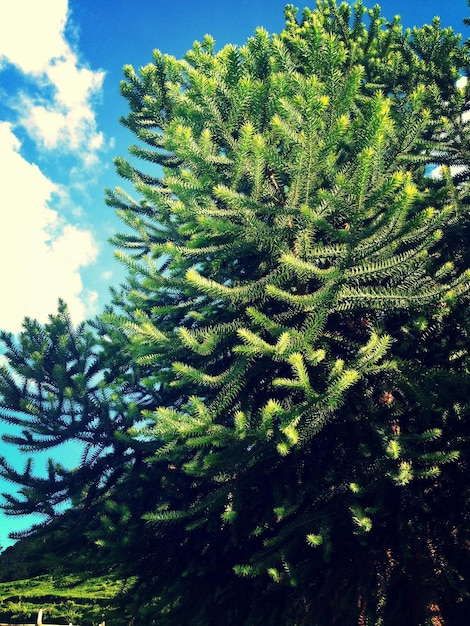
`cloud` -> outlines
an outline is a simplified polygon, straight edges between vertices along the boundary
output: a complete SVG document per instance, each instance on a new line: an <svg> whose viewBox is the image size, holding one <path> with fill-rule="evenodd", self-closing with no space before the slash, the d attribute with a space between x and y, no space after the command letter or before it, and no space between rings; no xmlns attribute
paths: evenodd
<svg viewBox="0 0 470 626"><path fill-rule="evenodd" d="M0 209L0 256L2 303L0 310L0 327L15 332L19 330L23 316L31 316L45 322L48 315L56 310L58 297L63 298L69 305L73 319L77 322L91 313L97 294L84 289L79 269L94 262L99 251L91 231L66 223L51 206L63 192L60 186L47 178L36 165L26 161L20 153L21 146L9 123L0 121L0 160L3 172L2 201Z"/></svg>
<svg viewBox="0 0 470 626"><path fill-rule="evenodd" d="M25 73L41 74L47 66L50 59L60 57L67 52L68 46L63 37L67 16L67 0L48 0L47 5L29 0L16 0L16 2L3 3L2 12L2 19L0 25L0 55L14 63Z"/></svg>
<svg viewBox="0 0 470 626"><path fill-rule="evenodd" d="M49 150L58 149L80 155L88 166L94 165L97 159L95 154L104 146L104 138L97 128L93 103L101 92L104 78L104 71L92 71L81 63L77 54L66 40L65 33L68 16L68 0L49 0L45 3L28 0L16 0L2 6L2 19L0 23L0 70L9 64L14 66L35 83L35 90L23 91L12 105L19 116L18 122L38 144L39 148Z"/></svg>
<svg viewBox="0 0 470 626"><path fill-rule="evenodd" d="M56 311L58 297L62 298L68 303L74 322L95 313L98 294L82 284L81 270L95 262L99 249L90 227L81 225L86 220L80 204L86 197L80 181L91 181L106 141L97 124L96 107L103 88L104 72L91 70L82 59L78 49L67 40L71 29L67 0L49 0L42 2L31 0L17 0L3 3L0 24L0 73L3 85L2 98L4 116L0 123L0 161L2 165L2 200L0 207L0 283L1 290L0 327L17 333L25 315L46 321L48 315Z"/></svg>

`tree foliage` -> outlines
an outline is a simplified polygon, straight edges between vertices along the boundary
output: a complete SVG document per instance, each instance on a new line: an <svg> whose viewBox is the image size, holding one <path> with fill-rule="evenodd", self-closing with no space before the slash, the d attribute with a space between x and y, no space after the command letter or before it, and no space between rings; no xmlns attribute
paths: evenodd
<svg viewBox="0 0 470 626"><path fill-rule="evenodd" d="M138 582L124 602L144 623L326 625L460 623L468 608L468 323L466 311L470 265L466 248L468 224L468 88L457 81L468 66L468 53L457 35L435 19L431 25L404 31L398 18L388 24L378 10L320 0L315 10L286 8L284 32L272 36L259 28L242 48L228 45L218 51L208 35L180 60L156 51L152 62L138 71L127 65L121 89L131 111L123 122L137 138L130 160L116 159L117 172L135 188L137 200L121 188L108 192L107 199L128 228L112 240L128 270L127 284L114 292L114 303L94 322L73 330L64 305L46 326L27 320L19 341L3 333L9 361L0 378L3 420L23 428L23 434L7 439L28 452L77 439L85 449L80 467L70 471L51 462L47 479L36 478L29 463L22 474L3 462L3 474L22 486L22 498L9 497L8 511L56 514L56 504L71 500L75 507L64 516L86 530L89 542L99 546L103 562Z"/></svg>

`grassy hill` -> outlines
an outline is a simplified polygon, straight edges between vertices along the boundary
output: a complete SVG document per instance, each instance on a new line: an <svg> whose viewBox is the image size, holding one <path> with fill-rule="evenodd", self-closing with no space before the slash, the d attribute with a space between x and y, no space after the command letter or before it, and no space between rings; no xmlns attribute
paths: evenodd
<svg viewBox="0 0 470 626"><path fill-rule="evenodd" d="M0 622L34 622L40 607L44 612L43 619L44 623L71 623L83 626L89 626L98 624L104 620L117 625L120 620L117 610L113 601L123 586L122 582L103 577L92 578L74 574L70 574L61 576L43 575L27 579L0 583Z"/></svg>

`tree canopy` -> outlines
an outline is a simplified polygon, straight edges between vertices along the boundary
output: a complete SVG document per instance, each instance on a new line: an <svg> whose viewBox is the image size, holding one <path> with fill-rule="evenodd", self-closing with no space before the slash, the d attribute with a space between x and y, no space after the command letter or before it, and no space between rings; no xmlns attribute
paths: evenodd
<svg viewBox="0 0 470 626"><path fill-rule="evenodd" d="M181 61L156 50L151 63L137 71L126 65L121 89L131 112L122 121L137 138L129 159L116 158L117 172L134 187L135 198L122 188L107 192L107 200L127 227L112 240L128 270L126 283L113 291L113 303L97 319L73 328L64 302L46 325L27 319L19 339L2 332L8 363L0 372L0 417L23 430L4 439L30 453L76 440L83 449L81 466L70 470L50 460L48 478L36 477L30 461L22 472L2 461L2 475L21 486L19 497L7 496L6 510L13 514L37 512L48 517L30 533L52 535L60 546L85 533L76 549L85 553L99 547L99 561L123 578L137 578L123 602L140 623L347 626L367 624L458 624L469 611L468 295L470 280L467 236L469 227L468 86L461 78L468 72L469 56L461 37L435 19L431 25L404 31L398 17L388 23L378 8L319 0L316 10L285 8L286 28L277 36L259 28L243 47L229 45L217 50L211 36L195 44ZM61 514L63 502L74 506Z"/></svg>

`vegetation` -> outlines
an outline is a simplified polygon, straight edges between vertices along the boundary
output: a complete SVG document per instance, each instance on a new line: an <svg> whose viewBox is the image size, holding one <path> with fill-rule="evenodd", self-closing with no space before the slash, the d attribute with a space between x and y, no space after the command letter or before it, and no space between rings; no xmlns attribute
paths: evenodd
<svg viewBox="0 0 470 626"><path fill-rule="evenodd" d="M128 228L112 240L128 270L127 283L113 292L113 303L97 320L73 329L64 303L46 325L27 319L20 338L2 333L9 365L0 373L1 416L22 432L4 439L29 453L73 441L83 446L82 464L71 471L50 460L48 478L35 477L31 461L22 473L2 461L3 475L21 486L20 497L9 496L6 508L11 514L42 513L47 520L30 534L48 538L56 562L64 545L82 561L134 584L122 598L124 609L140 623L203 625L222 624L319 626L460 624L469 611L469 380L468 301L470 261L466 243L469 229L468 88L458 81L469 65L468 50L451 29L441 29L440 22L404 32L398 18L389 24L378 10L321 0L298 21L295 8L288 4L284 32L271 36L260 28L242 49L229 44L217 52L210 36L194 46L181 61L156 50L153 61L138 72L127 66L121 89L131 111L123 122L138 138L129 160L116 159L117 172L134 187L138 200L117 188L107 198Z"/></svg>
<svg viewBox="0 0 470 626"><path fill-rule="evenodd" d="M35 622L39 610L43 609L43 622L48 623L97 624L103 621L104 617L114 624L119 623L119 617L113 604L113 599L121 589L119 583L101 578L89 578L84 580L77 575L72 575L57 577L49 575L43 575L37 577L0 583L0 610L3 621L8 620L15 622L26 619Z"/></svg>

